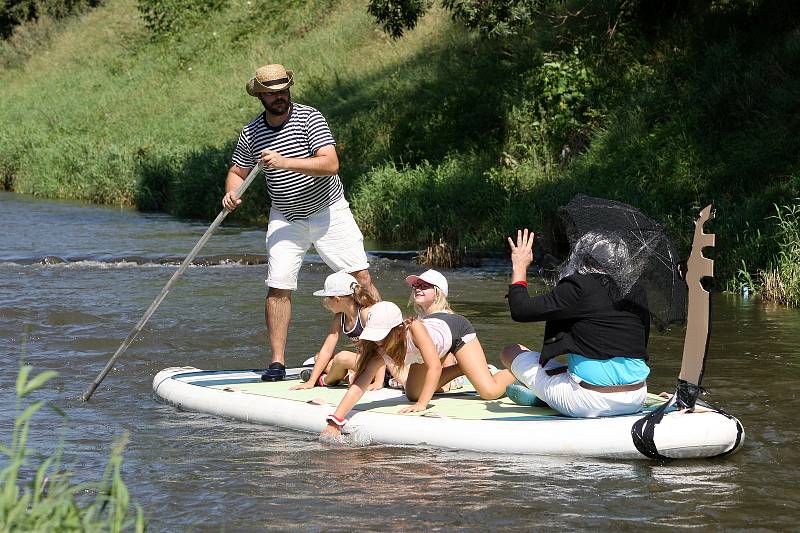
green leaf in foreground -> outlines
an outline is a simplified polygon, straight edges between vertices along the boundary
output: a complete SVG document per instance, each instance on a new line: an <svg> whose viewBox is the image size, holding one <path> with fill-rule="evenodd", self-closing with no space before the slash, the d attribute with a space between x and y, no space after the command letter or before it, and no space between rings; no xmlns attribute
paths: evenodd
<svg viewBox="0 0 800 533"><path fill-rule="evenodd" d="M118 532L124 530L144 531L146 526L143 510L137 504L131 509L130 495L121 475L122 455L128 436L118 439L112 449L108 463L99 481L74 483L70 480L70 472L63 467L61 460L61 448L35 466L30 459L34 452L26 445L32 417L46 402L40 401L24 405L22 400L58 374L51 371L42 372L29 379L33 367L26 365L21 368L16 381L17 402L16 417L10 444L0 446L0 454L6 457L6 465L0 473L0 531L107 531ZM33 469L33 480L25 482L30 476Z"/></svg>

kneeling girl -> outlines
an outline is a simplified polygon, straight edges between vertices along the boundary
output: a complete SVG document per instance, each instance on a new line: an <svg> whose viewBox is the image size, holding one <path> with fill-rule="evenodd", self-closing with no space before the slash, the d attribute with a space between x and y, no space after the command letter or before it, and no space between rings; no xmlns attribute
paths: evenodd
<svg viewBox="0 0 800 533"><path fill-rule="evenodd" d="M353 276L345 272L338 272L327 276L323 290L314 291L314 295L324 297L323 305L334 314L328 334L315 358L314 366L304 382L290 389L304 389L320 386L333 385L346 378L349 371L356 370L357 354L346 349L334 354L341 332L346 335L357 347L370 306L376 303L372 296L360 286ZM382 388L384 378L384 370L380 369L377 376L378 381L369 388Z"/></svg>
<svg viewBox="0 0 800 533"><path fill-rule="evenodd" d="M482 399L491 400L505 396L507 386L516 380L509 370L490 371L485 353L472 325L466 318L452 311L448 302L448 281L439 271L431 269L419 275L407 276L406 281L411 288L410 302L419 316L428 326L435 339L437 334L444 339L439 344L445 345L452 342L451 355L442 361L442 386L461 376L465 376L472 384Z"/></svg>
<svg viewBox="0 0 800 533"><path fill-rule="evenodd" d="M405 383L405 392L412 405L401 408L400 413L426 410L434 392L453 378L442 374L442 360L452 353L457 357L466 347L477 341L475 332L468 320L460 315L444 313L435 317L403 319L401 309L391 302L379 302L371 308L365 328L361 335L359 345L359 356L355 380L333 414L327 418L328 424L323 432L338 436L345 421L346 415L360 399L380 368L384 365L392 375L400 375L406 368L408 373Z"/></svg>
<svg viewBox="0 0 800 533"><path fill-rule="evenodd" d="M327 417L328 424L323 432L337 437L345 423L345 417L361 398L381 367L385 366L394 374L405 367L410 366L406 383L406 395L414 404L399 409L401 413L413 412L425 410L439 384L441 376L441 358L448 354L450 347L437 347L432 339L424 322L413 318L404 320L400 309L393 303L384 301L376 304L370 310L365 328L360 337L358 362L355 379L333 414Z"/></svg>

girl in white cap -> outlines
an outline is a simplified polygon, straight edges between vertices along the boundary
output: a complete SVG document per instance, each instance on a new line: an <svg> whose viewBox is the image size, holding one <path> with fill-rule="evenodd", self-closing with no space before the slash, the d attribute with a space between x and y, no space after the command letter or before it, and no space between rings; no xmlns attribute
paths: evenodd
<svg viewBox="0 0 800 533"><path fill-rule="evenodd" d="M405 278L406 283L412 288L409 304L413 306L418 316L423 317L433 313L440 312L453 313L447 300L448 292L448 283L445 277L435 269L430 269L419 275L410 275Z"/></svg>
<svg viewBox="0 0 800 533"><path fill-rule="evenodd" d="M348 273L342 271L330 275L326 278L323 290L314 291L314 295L324 297L323 305L334 314L329 331L315 359L314 366L307 375L301 374L304 382L290 389L304 389L320 386L333 385L347 377L349 371L356 369L357 353L344 350L333 355L341 332L357 345L367 319L369 308L376 303L371 294L362 288L354 277ZM376 384L370 385L369 389L382 388L385 368L377 373Z"/></svg>
<svg viewBox="0 0 800 533"><path fill-rule="evenodd" d="M327 417L327 425L322 434L338 436L346 422L345 416L366 392L380 370L384 365L394 375L402 368L409 367L406 383L406 395L414 404L399 409L401 413L421 411L426 409L434 393L439 386L441 375L441 359L449 352L449 347L437 347L432 339L424 322L413 318L404 321L400 308L392 302L383 301L373 305L369 312L367 321L359 342L359 355L355 379L333 414Z"/></svg>
<svg viewBox="0 0 800 533"><path fill-rule="evenodd" d="M365 328L361 335L359 345L359 355L355 379L334 413L327 418L328 424L323 432L337 436L346 422L345 417L362 396L378 371L383 365L394 377L406 370L405 390L407 398L415 404L402 408L400 412L425 411L435 391L456 377L466 374L483 399L495 399L503 396L507 386L516 380L508 370L500 371L493 375L489 372L485 356L471 324L462 316L452 313L435 313L421 319L415 318L403 320L402 313L396 305L390 302L379 302L371 308ZM455 355L457 364L442 368L442 363L450 353Z"/></svg>
<svg viewBox="0 0 800 533"><path fill-rule="evenodd" d="M448 284L446 279L440 272L431 269L419 275L408 276L405 281L412 287L411 300L418 315L425 323L432 337L444 339L439 344L451 344L450 354L442 362L443 367L440 383L445 384L461 376L466 376L483 399L496 399L504 396L508 385L514 383L515 378L511 372L506 370L491 372L483 349L473 327L467 318L452 311L447 300L448 292Z"/></svg>

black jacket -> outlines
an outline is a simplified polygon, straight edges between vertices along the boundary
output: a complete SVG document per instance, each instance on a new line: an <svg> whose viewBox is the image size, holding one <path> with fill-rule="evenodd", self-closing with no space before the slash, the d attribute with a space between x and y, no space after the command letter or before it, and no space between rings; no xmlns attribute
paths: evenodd
<svg viewBox="0 0 800 533"><path fill-rule="evenodd" d="M533 297L529 296L527 288L521 285L509 286L508 301L513 321L521 322L546 321L544 343L542 349L541 364L559 355L570 353L601 360L620 356L648 360L647 349L650 320L645 290L636 285L622 301L614 302L611 296L611 283L606 276L593 274L588 275L574 274L561 279L551 292Z"/></svg>

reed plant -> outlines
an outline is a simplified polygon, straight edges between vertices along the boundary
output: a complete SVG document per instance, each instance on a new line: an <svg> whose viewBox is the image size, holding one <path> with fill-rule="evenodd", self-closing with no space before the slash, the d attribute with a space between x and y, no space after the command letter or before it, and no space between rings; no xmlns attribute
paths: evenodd
<svg viewBox="0 0 800 533"><path fill-rule="evenodd" d="M97 482L73 482L69 470L62 465L61 447L53 454L40 461L28 442L33 416L46 405L42 400L29 402L28 397L58 374L49 370L31 377L32 367L25 365L20 369L16 383L17 409L10 442L0 446L0 453L6 457L6 465L0 472L0 531L44 531L117 532L125 530L145 531L145 522L142 509L137 505L133 511L128 490L121 476L122 458L125 439L118 440L112 448L108 464Z"/></svg>
<svg viewBox="0 0 800 533"><path fill-rule="evenodd" d="M779 242L779 251L773 260L772 265L762 273L762 281L761 294L762 298L768 301L773 301L793 307L800 307L800 199L796 199L794 203L781 206L775 206L776 212L773 218L777 226L777 234Z"/></svg>

